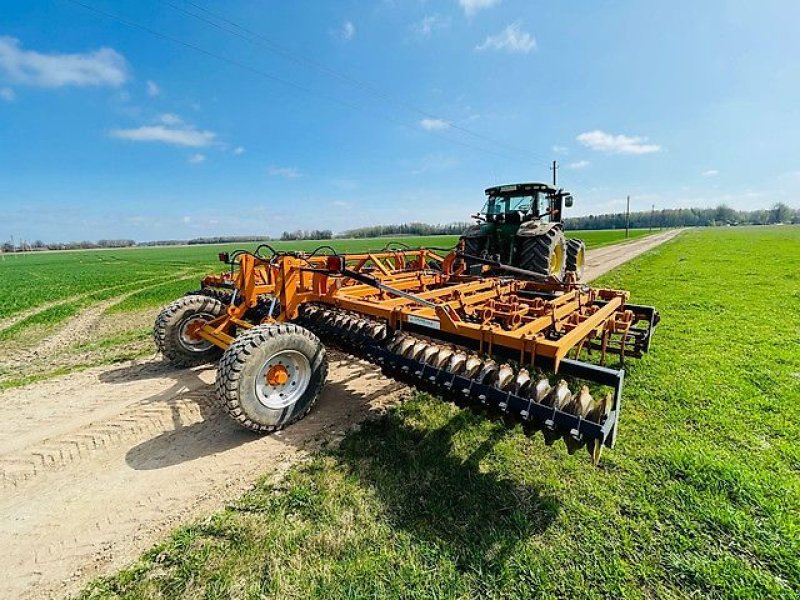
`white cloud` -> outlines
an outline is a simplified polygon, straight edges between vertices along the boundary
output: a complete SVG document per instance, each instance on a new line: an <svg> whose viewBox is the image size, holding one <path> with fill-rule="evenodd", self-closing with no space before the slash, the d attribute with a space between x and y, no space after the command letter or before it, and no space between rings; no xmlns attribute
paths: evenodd
<svg viewBox="0 0 800 600"><path fill-rule="evenodd" d="M475 47L479 51L490 50L505 50L510 53L527 53L535 49L537 45L534 37L530 34L521 30L521 23L518 21L507 26L504 30L497 34L488 36L482 43Z"/></svg>
<svg viewBox="0 0 800 600"><path fill-rule="evenodd" d="M552 145L552 151L557 154L567 154L569 153L569 149L567 147L563 146L554 145L553 147Z"/></svg>
<svg viewBox="0 0 800 600"><path fill-rule="evenodd" d="M438 15L430 15L425 17L420 21L411 26L412 31L418 35L426 38L431 36L434 31L447 28L450 24L450 18L444 18Z"/></svg>
<svg viewBox="0 0 800 600"><path fill-rule="evenodd" d="M501 0L459 0L459 3L463 9L466 15L471 16L480 10L489 8L499 3Z"/></svg>
<svg viewBox="0 0 800 600"><path fill-rule="evenodd" d="M706 177L713 177L718 175L719 171L715 169L711 169L703 172L702 175Z"/></svg>
<svg viewBox="0 0 800 600"><path fill-rule="evenodd" d="M137 128L123 129L115 129L110 132L111 137L140 142L160 142L173 145L192 147L202 147L211 145L216 140L216 133L205 130L198 130L194 126L187 124L177 115L166 113L157 118L159 124L142 126Z"/></svg>
<svg viewBox="0 0 800 600"><path fill-rule="evenodd" d="M10 102L14 101L16 97L14 90L8 87L0 88L0 99L5 101Z"/></svg>
<svg viewBox="0 0 800 600"><path fill-rule="evenodd" d="M448 123L444 120L440 119L428 118L424 118L419 123L422 128L428 131L440 130L444 129L448 127Z"/></svg>
<svg viewBox="0 0 800 600"><path fill-rule="evenodd" d="M146 83L146 87L147 95L151 97L155 97L160 95L161 91L160 87L154 81L148 80Z"/></svg>
<svg viewBox="0 0 800 600"><path fill-rule="evenodd" d="M294 167L287 167L269 166L268 172L270 176L278 176L283 177L288 179L292 179L299 178L301 174L298 168Z"/></svg>
<svg viewBox="0 0 800 600"><path fill-rule="evenodd" d="M590 161L586 160L580 160L575 162L569 163L566 168L572 170L577 170L585 168L591 165Z"/></svg>
<svg viewBox="0 0 800 600"><path fill-rule="evenodd" d="M158 121L166 125L173 126L177 125L181 125L184 123L183 119L179 116L173 113L164 113L158 117Z"/></svg>
<svg viewBox="0 0 800 600"><path fill-rule="evenodd" d="M207 157L203 154L201 153L197 153L192 155L188 158L188 162L191 164L199 164L205 161Z"/></svg>
<svg viewBox="0 0 800 600"><path fill-rule="evenodd" d="M341 40L345 41L349 41L353 39L355 35L356 31L355 25L350 21L345 21L340 27L332 31L331 30L331 35Z"/></svg>
<svg viewBox="0 0 800 600"><path fill-rule="evenodd" d="M238 147L234 148L233 153L238 156L244 154L246 150L245 149L243 146L236 146Z"/></svg>
<svg viewBox="0 0 800 600"><path fill-rule="evenodd" d="M649 138L637 136L615 135L607 133L601 130L588 131L578 135L576 139L582 144L590 149L613 154L632 154L636 155L658 152L662 149L660 145L645 143Z"/></svg>
<svg viewBox="0 0 800 600"><path fill-rule="evenodd" d="M103 48L82 54L46 54L29 50L23 50L18 39L0 35L0 69L13 81L23 84L53 88L71 85L80 86L107 86L118 87L127 81L128 77L126 61L122 55L110 48Z"/></svg>

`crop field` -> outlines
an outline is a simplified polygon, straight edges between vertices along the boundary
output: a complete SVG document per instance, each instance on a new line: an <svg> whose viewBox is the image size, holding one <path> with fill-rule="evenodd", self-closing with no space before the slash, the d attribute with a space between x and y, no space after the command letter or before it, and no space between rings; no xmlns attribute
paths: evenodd
<svg viewBox="0 0 800 600"><path fill-rule="evenodd" d="M203 275L225 269L217 260L217 253L241 248L255 250L257 243L242 244L177 246L165 247L28 253L0 255L0 277L14 284L0 288L0 390L80 369L139 357L153 352L150 340L154 311L195 288ZM397 237L323 241L271 242L274 249L309 251L328 243L338 251L353 252L379 250L392 243L433 248L450 248L457 242L457 236L433 236L429 237ZM624 230L569 232L584 239L590 249L624 240ZM648 230L633 230L630 238L645 236Z"/></svg>
<svg viewBox="0 0 800 600"><path fill-rule="evenodd" d="M257 243L241 244L179 246L165 247L30 253L11 255L0 255L0 273L6 281L13 281L15 285L4 287L0 292L0 330L3 319L31 308L59 301L69 301L82 305L123 293L151 283L169 283L184 276L196 279L198 274L220 270L217 253L241 248L253 250ZM323 244L329 244L338 251L355 252L380 249L390 242L401 242L407 245L450 248L457 242L457 236L433 236L429 237L398 237L321 241L269 242L277 250L299 250L310 251ZM624 231L620 230L569 232L570 236L583 238L589 248L617 242L624 238ZM157 303L171 299L172 287L163 287L164 294L149 293L144 297ZM648 230L632 230L631 239L647 234ZM52 317L58 319L63 313L55 312ZM135 307L135 302L127 306Z"/></svg>
<svg viewBox="0 0 800 600"><path fill-rule="evenodd" d="M606 275L600 283L629 289L636 302L657 305L663 317L650 354L628 368L619 442L615 450L606 452L599 468L592 468L584 452L569 457L562 445L546 448L541 437L530 437L425 395L417 395L389 413L348 433L339 445L316 454L277 483L261 482L255 489L210 518L182 528L119 574L93 582L80 598L242 597L351 598L374 597L798 598L800 590L800 294L800 227L693 230Z"/></svg>

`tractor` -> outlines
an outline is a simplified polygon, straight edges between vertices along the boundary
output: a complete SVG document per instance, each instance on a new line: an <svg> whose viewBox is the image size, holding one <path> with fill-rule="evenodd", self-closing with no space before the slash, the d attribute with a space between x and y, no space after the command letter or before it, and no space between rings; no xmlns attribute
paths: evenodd
<svg viewBox="0 0 800 600"><path fill-rule="evenodd" d="M582 277L585 258L585 245L580 239L566 238L563 231L563 208L572 206L573 198L569 193L544 183L520 183L490 187L485 190L487 199L481 211L473 216L479 223L467 229L461 236L460 247L470 271L476 274L487 266L515 267L516 274L524 276L524 270L533 278L550 278L562 282L570 271L577 282Z"/></svg>

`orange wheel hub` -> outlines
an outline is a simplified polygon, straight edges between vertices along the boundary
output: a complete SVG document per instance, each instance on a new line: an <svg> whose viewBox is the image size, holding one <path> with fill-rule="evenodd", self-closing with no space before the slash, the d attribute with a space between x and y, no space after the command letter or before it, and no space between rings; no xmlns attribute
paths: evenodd
<svg viewBox="0 0 800 600"><path fill-rule="evenodd" d="M287 370L284 366L279 364L280 365L274 365L270 367L266 375L267 383L271 386L278 386L286 384L289 378L289 374Z"/></svg>

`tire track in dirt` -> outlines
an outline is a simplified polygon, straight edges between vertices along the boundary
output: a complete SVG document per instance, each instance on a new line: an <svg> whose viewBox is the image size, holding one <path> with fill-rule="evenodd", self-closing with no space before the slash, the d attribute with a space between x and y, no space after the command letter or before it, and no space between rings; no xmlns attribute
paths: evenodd
<svg viewBox="0 0 800 600"><path fill-rule="evenodd" d="M329 380L317 407L304 420L275 435L259 436L241 429L216 407L213 391L214 369L177 370L159 361L87 371L20 390L7 400L0 393L0 416L11 422L2 424L0 514L8 516L0 533L0 573L9 584L7 597L32 598L74 590L88 577L124 565L178 522L239 496L261 474L278 474L321 442L341 438L345 429L397 401L406 387L383 377L377 367L333 352ZM44 407L39 400L59 390L76 400L63 406ZM18 440L7 440L5 433L23 425ZM40 419L49 408L55 413L52 419Z"/></svg>
<svg viewBox="0 0 800 600"><path fill-rule="evenodd" d="M80 301L90 297L95 294L110 291L128 286L133 284L133 282L129 282L121 284L98 289L74 295L54 301L41 304L36 306L16 313L0 320L0 333L12 327L18 323L26 319L37 315L55 307ZM160 282L155 285L168 283L176 279L175 273L168 276L163 275L156 277L140 280L136 284L145 284L153 282ZM199 271L186 270L179 273L178 279ZM142 289L137 289L136 293Z"/></svg>
<svg viewBox="0 0 800 600"><path fill-rule="evenodd" d="M58 596L78 590L91 577L112 571L129 563L174 526L219 508L249 488L254 480L263 475L278 477L290 466L322 444L341 439L346 429L398 402L409 388L383 377L377 367L330 350L331 366L327 383L319 403L306 418L280 433L261 437L241 429L217 408L213 392L215 368L178 370L157 359L92 369L0 393L0 513L5 517L0 533L0 575L5 583L4 595L10 598L38 598ZM607 270L605 261L627 260L678 234L667 232L620 245L587 252L587 281Z"/></svg>
<svg viewBox="0 0 800 600"><path fill-rule="evenodd" d="M161 279L156 282L96 303L80 311L75 315L57 325L55 331L51 333L35 346L18 352L8 360L0 361L0 366L10 366L29 363L30 361L51 355L69 346L75 345L92 339L92 333L103 314L115 305L138 293L163 285L171 281L191 275L191 272L179 272L167 279Z"/></svg>

